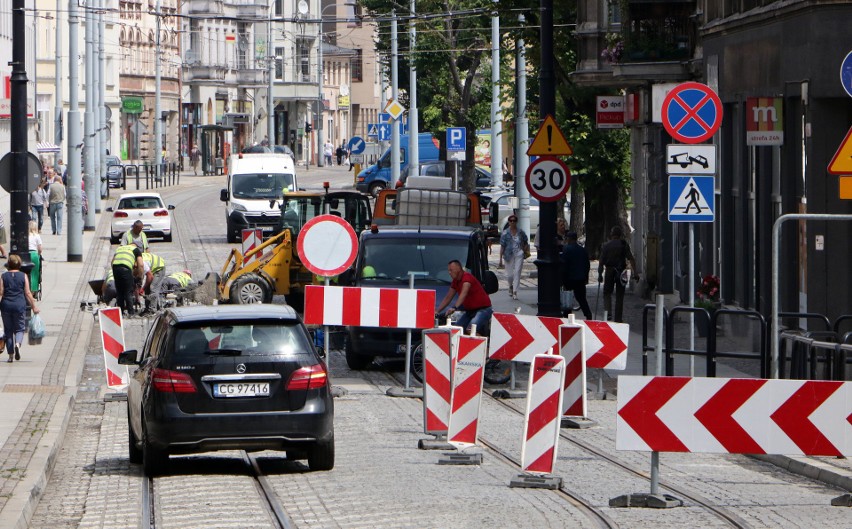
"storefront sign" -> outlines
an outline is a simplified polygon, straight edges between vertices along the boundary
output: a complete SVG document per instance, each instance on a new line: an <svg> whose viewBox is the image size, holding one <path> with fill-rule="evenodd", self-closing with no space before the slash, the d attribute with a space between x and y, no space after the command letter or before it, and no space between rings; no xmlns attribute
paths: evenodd
<svg viewBox="0 0 852 529"><path fill-rule="evenodd" d="M746 140L748 146L778 146L783 145L783 99L775 97L749 97L746 104Z"/></svg>
<svg viewBox="0 0 852 529"><path fill-rule="evenodd" d="M623 96L598 96L596 99L596 120L597 128L623 128L625 119L625 105Z"/></svg>
<svg viewBox="0 0 852 529"><path fill-rule="evenodd" d="M126 114L139 114L143 112L144 106L142 98L134 97L123 97L122 102L121 111Z"/></svg>

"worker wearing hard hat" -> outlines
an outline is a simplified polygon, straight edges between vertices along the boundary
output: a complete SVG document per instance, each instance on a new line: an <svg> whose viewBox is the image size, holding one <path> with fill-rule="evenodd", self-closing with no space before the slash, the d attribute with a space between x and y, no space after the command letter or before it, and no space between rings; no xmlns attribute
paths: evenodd
<svg viewBox="0 0 852 529"><path fill-rule="evenodd" d="M362 269L361 276L363 279L367 279L376 278L377 276L376 272L373 266L369 265L367 265Z"/></svg>

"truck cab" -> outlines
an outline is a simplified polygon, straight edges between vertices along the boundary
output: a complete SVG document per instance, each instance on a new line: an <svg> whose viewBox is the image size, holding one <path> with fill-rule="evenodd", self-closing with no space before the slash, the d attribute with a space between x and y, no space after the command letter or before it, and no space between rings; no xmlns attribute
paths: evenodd
<svg viewBox="0 0 852 529"><path fill-rule="evenodd" d="M261 228L265 239L271 236L279 224L280 210L277 203L284 193L293 192L298 189L296 174L292 158L286 154L256 153L248 154L244 153L232 156L226 181L227 187L220 192L220 200L225 203L227 242L232 243L240 242L242 229Z"/></svg>
<svg viewBox="0 0 852 529"><path fill-rule="evenodd" d="M388 148L378 160L376 164L372 165L361 171L357 177L356 184L356 190L375 196L382 190L390 187L391 173L391 152ZM418 134L419 160L423 162L439 160L440 150L438 140L429 133ZM402 172L407 167L409 159L409 135L400 135L400 168Z"/></svg>

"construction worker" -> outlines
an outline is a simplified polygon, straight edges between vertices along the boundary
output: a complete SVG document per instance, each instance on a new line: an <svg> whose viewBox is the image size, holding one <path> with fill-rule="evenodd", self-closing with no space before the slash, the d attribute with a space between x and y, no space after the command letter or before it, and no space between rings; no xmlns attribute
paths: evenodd
<svg viewBox="0 0 852 529"><path fill-rule="evenodd" d="M119 241L119 245L132 244L136 244L142 252L148 252L149 246L147 237L143 230L144 225L141 220L136 220L133 224L130 230L129 230L122 235Z"/></svg>
<svg viewBox="0 0 852 529"><path fill-rule="evenodd" d="M113 272L110 268L104 278L101 291L100 301L107 305L111 304L111 301L117 298L117 290Z"/></svg>
<svg viewBox="0 0 852 529"><path fill-rule="evenodd" d="M166 276L165 271L165 262L163 258L149 252L143 252L142 255L145 278L144 284L146 292L150 294L156 294L158 297Z"/></svg>
<svg viewBox="0 0 852 529"><path fill-rule="evenodd" d="M135 278L143 277L144 263L141 250L134 244L125 244L117 248L111 262L111 267L115 281L117 305L129 316L135 315L134 300Z"/></svg>
<svg viewBox="0 0 852 529"><path fill-rule="evenodd" d="M190 270L182 270L184 271L170 274L165 279L162 287L164 290L171 291L177 290L182 288L186 288L193 282Z"/></svg>

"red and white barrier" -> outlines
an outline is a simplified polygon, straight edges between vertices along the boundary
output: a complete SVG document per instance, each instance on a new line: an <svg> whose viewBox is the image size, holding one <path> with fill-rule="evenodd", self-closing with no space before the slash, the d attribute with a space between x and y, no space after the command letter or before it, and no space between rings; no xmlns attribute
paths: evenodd
<svg viewBox="0 0 852 529"><path fill-rule="evenodd" d="M560 421L565 373L565 361L560 355L535 355L531 366L522 445L522 470L531 473L552 474L555 465L560 431Z"/></svg>
<svg viewBox="0 0 852 529"><path fill-rule="evenodd" d="M119 307L100 309L98 313L107 384L108 388L120 390L125 388L129 378L127 366L118 365L118 355L125 350L125 343L121 310Z"/></svg>
<svg viewBox="0 0 852 529"><path fill-rule="evenodd" d="M424 330L422 335L424 370L423 392L424 426L424 433L443 436L447 434L451 408L450 404L452 393L452 355L461 329L452 327L442 327L434 329Z"/></svg>
<svg viewBox="0 0 852 529"><path fill-rule="evenodd" d="M478 433L478 421L480 409L484 375L484 368L487 356L487 338L475 336L467 336L463 335L458 338L457 354L452 355L453 359L453 367L452 390L450 402L451 411L448 428L448 442L460 450L476 444Z"/></svg>
<svg viewBox="0 0 852 529"><path fill-rule="evenodd" d="M434 327L435 302L436 294L434 290L379 288L342 287L315 285L307 285L305 289L305 301L304 320L305 324L359 326L368 327L425 329Z"/></svg>
<svg viewBox="0 0 852 529"><path fill-rule="evenodd" d="M561 412L563 416L587 417L586 384L586 362L584 353L585 347L585 339L584 326L577 324L560 325L559 332L560 355L565 359L565 374L563 398Z"/></svg>
<svg viewBox="0 0 852 529"><path fill-rule="evenodd" d="M618 380L618 399L616 448L621 450L676 452L782 454L820 456L852 456L852 382L746 379L620 376Z"/></svg>
<svg viewBox="0 0 852 529"><path fill-rule="evenodd" d="M530 362L536 354L559 354L558 338L560 325L571 323L568 319L551 317L498 313L494 313L491 322L491 337L489 347L490 357L500 360L510 360L520 362ZM576 323L584 326L587 366L591 368L621 369L626 369L627 346L629 335L629 324L583 320L575 320Z"/></svg>
<svg viewBox="0 0 852 529"><path fill-rule="evenodd" d="M251 250L263 243L263 234L262 229L244 229L241 231L242 247L242 252L245 257ZM244 259L244 263L246 264L260 257L258 253Z"/></svg>

